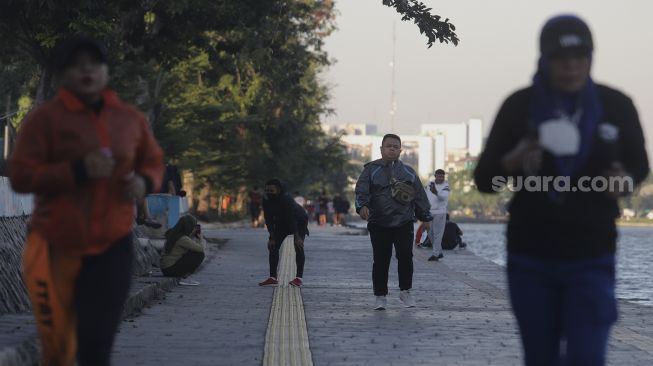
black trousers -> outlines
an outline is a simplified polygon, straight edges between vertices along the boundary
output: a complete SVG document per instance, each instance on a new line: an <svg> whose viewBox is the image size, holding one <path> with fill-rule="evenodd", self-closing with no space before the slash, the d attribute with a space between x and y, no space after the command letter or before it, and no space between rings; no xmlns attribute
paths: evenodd
<svg viewBox="0 0 653 366"><path fill-rule="evenodd" d="M281 246L286 237L293 234L287 233L280 234L274 234L275 245L274 249L269 249L269 255L270 277L278 278L278 266ZM305 262L305 254L303 248L299 248L295 245L296 261L296 277L303 277L303 274ZM305 230L300 235L304 240L306 236Z"/></svg>
<svg viewBox="0 0 653 366"><path fill-rule="evenodd" d="M205 254L201 252L197 252L189 250L173 265L167 268L162 268L161 270L164 276L171 277L185 277L195 272L201 264L205 258Z"/></svg>
<svg viewBox="0 0 653 366"><path fill-rule="evenodd" d="M413 268L413 256L412 249L414 233L413 221L398 227L384 227L369 223L368 226L373 249L373 274L372 272L374 293L377 296L384 296L388 294L388 275L392 254L393 243L398 263L398 273L400 290L408 290L412 288Z"/></svg>
<svg viewBox="0 0 653 366"><path fill-rule="evenodd" d="M110 366L110 356L115 334L121 321L124 305L128 295L131 281L133 256L132 235L118 241L105 252L99 255L85 257L75 286L75 301L77 320L78 360L79 366Z"/></svg>

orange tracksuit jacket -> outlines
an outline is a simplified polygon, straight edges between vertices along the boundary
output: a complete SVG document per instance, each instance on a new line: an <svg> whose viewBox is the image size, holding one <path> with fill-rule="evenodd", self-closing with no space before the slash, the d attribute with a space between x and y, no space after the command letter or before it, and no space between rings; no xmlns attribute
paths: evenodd
<svg viewBox="0 0 653 366"><path fill-rule="evenodd" d="M41 234L50 245L68 252L89 255L102 253L115 241L129 234L133 228L134 214L134 205L125 195L123 179L132 172L145 177L155 191L161 184L164 168L162 151L155 140L142 113L121 101L112 91L106 90L103 94L104 105L98 115L69 92L62 88L56 97L33 110L23 122L9 164L10 180L15 192L35 194L35 206L30 225L30 229ZM100 179L91 179L81 182L76 177L74 166L81 163L84 156L95 150L109 148L116 163L112 177Z"/></svg>
<svg viewBox="0 0 653 366"><path fill-rule="evenodd" d="M77 341L74 302L76 281L84 256L101 254L115 242L132 232L134 218L134 204L126 197L124 178L133 172L145 177L150 190L160 187L164 169L162 152L154 138L143 115L132 107L122 103L112 91L103 92L104 105L99 114L87 107L68 91L62 89L56 97L33 110L23 121L15 148L9 162L10 181L15 191L35 194L35 205L23 257L23 274L40 335L43 365L71 366L75 364ZM99 148L112 156L117 161L112 175L108 178L94 179L84 178L83 157Z"/></svg>

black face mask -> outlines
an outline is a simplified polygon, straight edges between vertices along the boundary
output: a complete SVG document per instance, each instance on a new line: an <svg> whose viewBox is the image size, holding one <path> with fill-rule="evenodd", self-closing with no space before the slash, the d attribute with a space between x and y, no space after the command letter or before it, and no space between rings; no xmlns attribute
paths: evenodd
<svg viewBox="0 0 653 366"><path fill-rule="evenodd" d="M279 199L279 198L281 195L280 191L279 193L264 192L268 200L274 200L272 201Z"/></svg>

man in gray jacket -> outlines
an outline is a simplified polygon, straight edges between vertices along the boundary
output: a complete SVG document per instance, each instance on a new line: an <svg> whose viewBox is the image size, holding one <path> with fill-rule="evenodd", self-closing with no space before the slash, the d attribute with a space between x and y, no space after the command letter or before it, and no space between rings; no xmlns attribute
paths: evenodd
<svg viewBox="0 0 653 366"><path fill-rule="evenodd" d="M414 307L414 302L410 293L413 274L412 247L415 217L429 226L432 218L429 212L430 205L419 177L412 168L402 163L399 159L401 152L401 139L398 135L386 134L382 141L381 151L382 159L367 163L356 184L356 212L367 222L373 249L373 285L376 298L375 310L382 310L386 308L388 273L394 244L398 265L400 299L406 307Z"/></svg>

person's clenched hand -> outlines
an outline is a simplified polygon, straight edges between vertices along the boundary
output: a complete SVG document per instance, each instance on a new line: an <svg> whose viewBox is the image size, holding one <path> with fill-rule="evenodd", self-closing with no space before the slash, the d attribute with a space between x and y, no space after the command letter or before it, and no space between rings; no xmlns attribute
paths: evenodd
<svg viewBox="0 0 653 366"><path fill-rule="evenodd" d="M294 245L298 248L303 249L304 245L304 241L301 236L297 235L294 235Z"/></svg>
<svg viewBox="0 0 653 366"><path fill-rule="evenodd" d="M359 214L362 219L366 221L368 220L370 215L368 207L365 206L360 209Z"/></svg>
<svg viewBox="0 0 653 366"><path fill-rule="evenodd" d="M86 155L83 160L86 171L87 176L90 178L106 178L112 175L115 164L114 159L98 149Z"/></svg>
<svg viewBox="0 0 653 366"><path fill-rule="evenodd" d="M128 199L136 203L143 201L147 192L146 184L145 180L142 176L132 173L124 179L125 186L124 190L126 195Z"/></svg>

